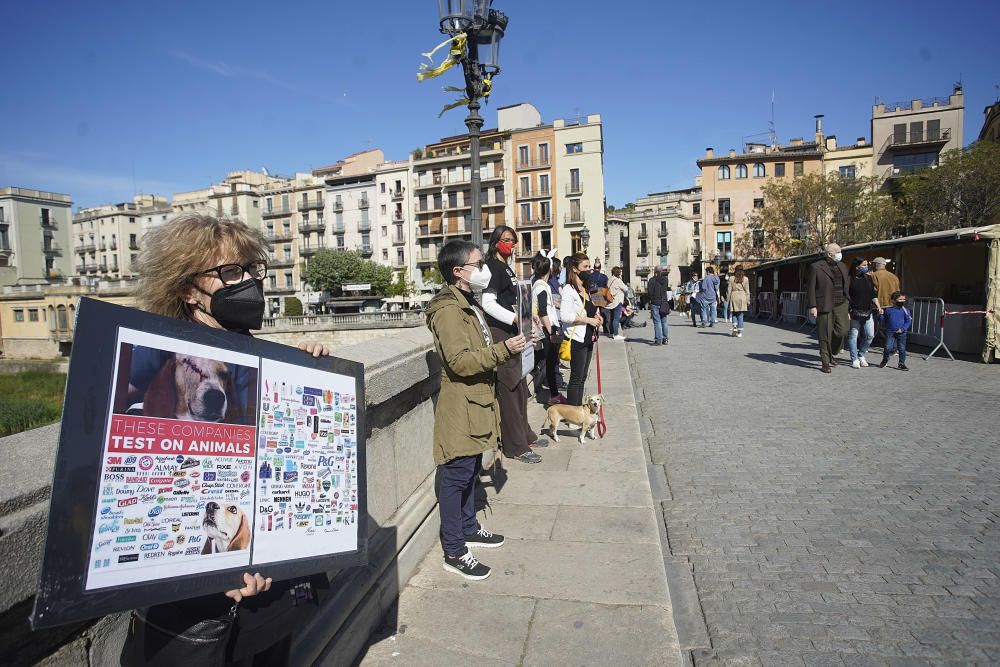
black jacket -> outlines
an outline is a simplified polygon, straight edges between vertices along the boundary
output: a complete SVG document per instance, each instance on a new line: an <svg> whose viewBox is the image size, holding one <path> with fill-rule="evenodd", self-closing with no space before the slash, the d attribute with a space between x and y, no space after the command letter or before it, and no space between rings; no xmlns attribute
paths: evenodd
<svg viewBox="0 0 1000 667"><path fill-rule="evenodd" d="M647 284L647 295L650 304L658 306L662 303L669 301L669 296L667 285L667 281L665 276L659 275L651 279Z"/></svg>

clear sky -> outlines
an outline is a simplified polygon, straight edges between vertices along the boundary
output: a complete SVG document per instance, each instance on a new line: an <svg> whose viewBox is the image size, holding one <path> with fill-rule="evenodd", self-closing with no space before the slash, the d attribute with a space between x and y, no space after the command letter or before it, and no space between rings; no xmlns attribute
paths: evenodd
<svg viewBox="0 0 1000 667"><path fill-rule="evenodd" d="M382 148L389 159L404 159L414 147L464 131L464 108L436 116L453 95L441 92L441 85L460 85L458 72L418 85L415 76L422 53L441 41L434 0L287 2L18 1L5 4L0 57L3 86L0 98L0 184L67 192L82 206L129 200L136 191L169 195L219 182L229 170L268 168L273 174L305 171L367 148ZM620 205L645 193L689 186L705 147L739 148L746 136L767 132L773 91L778 140L813 135L813 114L825 113L825 130L845 142L870 134L870 108L876 96L885 101L947 95L961 77L966 93L965 143L979 134L983 108L997 99L1000 80L1000 4L994 0L843 2L628 2L495 0L510 18L496 90L485 112L488 128L496 125L495 107L526 100L537 105L545 120L600 112L604 123L607 202Z"/></svg>

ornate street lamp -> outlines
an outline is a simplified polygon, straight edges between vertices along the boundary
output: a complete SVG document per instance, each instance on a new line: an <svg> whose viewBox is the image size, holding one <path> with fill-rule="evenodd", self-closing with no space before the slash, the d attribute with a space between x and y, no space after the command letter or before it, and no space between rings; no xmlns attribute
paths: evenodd
<svg viewBox="0 0 1000 667"><path fill-rule="evenodd" d="M580 237L582 248L582 252L587 253L589 248L590 233L588 228L584 226L580 233Z"/></svg>
<svg viewBox="0 0 1000 667"><path fill-rule="evenodd" d="M465 34L465 47L460 59L464 72L466 97L469 114L465 120L470 138L471 196L472 240L481 247L483 242L481 203L480 150L479 139L484 120L479 114L480 99L488 96L492 88L492 78L500 73L499 58L499 47L509 20L502 12L490 8L493 0L438 0L440 28L441 32L454 38Z"/></svg>

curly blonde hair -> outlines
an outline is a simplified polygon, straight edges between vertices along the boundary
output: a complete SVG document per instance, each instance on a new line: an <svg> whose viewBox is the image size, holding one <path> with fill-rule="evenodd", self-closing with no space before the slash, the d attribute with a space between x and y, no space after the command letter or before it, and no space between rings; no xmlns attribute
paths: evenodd
<svg viewBox="0 0 1000 667"><path fill-rule="evenodd" d="M259 258L266 261L270 249L261 232L240 221L201 214L188 214L149 231L143 238L143 249L138 260L139 286L135 296L145 310L177 319L190 319L190 308L185 299L188 289L199 274L212 267L235 258L245 261Z"/></svg>

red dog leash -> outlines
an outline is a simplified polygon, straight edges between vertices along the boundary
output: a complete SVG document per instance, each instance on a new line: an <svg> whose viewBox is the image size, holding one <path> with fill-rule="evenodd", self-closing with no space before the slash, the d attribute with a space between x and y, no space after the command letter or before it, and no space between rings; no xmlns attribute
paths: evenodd
<svg viewBox="0 0 1000 667"><path fill-rule="evenodd" d="M597 390L599 395L602 395L601 374L599 347L599 334L598 339L595 343L597 382ZM604 414L603 399L600 404L597 431L600 437L603 438L607 430Z"/></svg>

